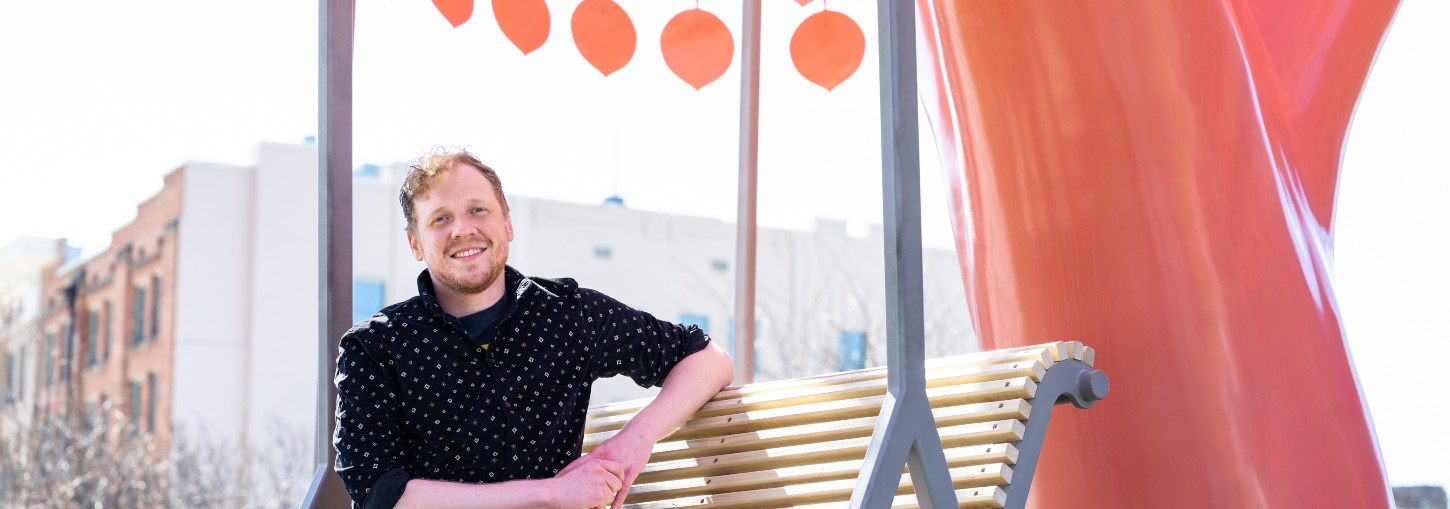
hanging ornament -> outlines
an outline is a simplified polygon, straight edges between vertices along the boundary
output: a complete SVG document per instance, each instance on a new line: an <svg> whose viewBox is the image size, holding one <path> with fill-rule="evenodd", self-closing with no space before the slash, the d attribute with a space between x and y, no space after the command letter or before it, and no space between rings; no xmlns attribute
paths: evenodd
<svg viewBox="0 0 1450 509"><path fill-rule="evenodd" d="M674 74L698 90L717 79L726 71L733 57L734 43L728 28L717 16L697 8L679 13L671 19L663 29L660 42L662 53L666 64Z"/></svg>
<svg viewBox="0 0 1450 509"><path fill-rule="evenodd" d="M796 0L799 4L803 6L807 5L813 1L814 0Z"/></svg>
<svg viewBox="0 0 1450 509"><path fill-rule="evenodd" d="M451 24L455 28L468 21L471 16L474 4L473 0L432 0L435 6Z"/></svg>
<svg viewBox="0 0 1450 509"><path fill-rule="evenodd" d="M498 25L507 38L526 55L543 45L549 35L550 21L549 11L543 0L492 0L492 7Z"/></svg>
<svg viewBox="0 0 1450 509"><path fill-rule="evenodd" d="M835 11L823 11L809 17L801 23L793 35L790 46L793 63L803 77L830 91L854 73L861 63L864 53L865 41L863 32L850 17Z"/></svg>
<svg viewBox="0 0 1450 509"><path fill-rule="evenodd" d="M583 0L573 13L571 24L576 47L588 62L606 76L620 69L631 60L636 46L636 33L631 20L622 8L612 0Z"/></svg>

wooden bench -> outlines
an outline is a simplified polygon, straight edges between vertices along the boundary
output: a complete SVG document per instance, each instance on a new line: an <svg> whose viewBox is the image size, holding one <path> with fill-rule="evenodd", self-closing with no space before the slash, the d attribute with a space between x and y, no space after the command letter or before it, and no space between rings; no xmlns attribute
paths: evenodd
<svg viewBox="0 0 1450 509"><path fill-rule="evenodd" d="M684 426L656 445L649 462L630 489L626 507L645 509L699 505L724 508L815 507L844 507L851 498L887 388L884 367L724 388ZM1068 402L1085 409L1107 395L1107 376L1092 368L1094 351L1078 342L1061 342L935 359L926 362L927 391L960 507L978 508L1023 507L1053 405ZM591 407L586 424L585 452L620 429L649 400L635 400ZM904 476L892 507L916 507L910 476Z"/></svg>

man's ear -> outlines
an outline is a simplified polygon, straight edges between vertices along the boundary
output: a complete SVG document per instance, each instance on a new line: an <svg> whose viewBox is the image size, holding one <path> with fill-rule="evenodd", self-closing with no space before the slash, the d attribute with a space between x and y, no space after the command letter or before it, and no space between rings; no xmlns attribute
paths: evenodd
<svg viewBox="0 0 1450 509"><path fill-rule="evenodd" d="M511 214L505 214L505 228L507 235L507 240L511 243L514 239L514 234L511 217Z"/></svg>
<svg viewBox="0 0 1450 509"><path fill-rule="evenodd" d="M414 255L416 261L423 261L423 253L414 234L413 230L410 228L405 230L405 233L410 249Z"/></svg>

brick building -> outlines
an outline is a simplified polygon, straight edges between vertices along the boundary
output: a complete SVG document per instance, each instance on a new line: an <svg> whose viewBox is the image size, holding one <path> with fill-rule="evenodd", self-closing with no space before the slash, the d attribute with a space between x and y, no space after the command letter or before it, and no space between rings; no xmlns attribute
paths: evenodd
<svg viewBox="0 0 1450 509"><path fill-rule="evenodd" d="M136 219L113 233L111 245L100 254L59 267L45 279L40 327L42 339L36 407L41 416L66 419L70 425L88 429L93 426L122 428L154 436L163 447L169 443L171 368L175 347L174 300L169 297L175 290L177 275L177 234L184 171L178 169L167 176L164 190L139 206Z"/></svg>
<svg viewBox="0 0 1450 509"><path fill-rule="evenodd" d="M113 233L110 245L100 252L61 266L44 279L36 376L36 413L48 419L63 419L76 430L107 426L112 442L145 435L162 454L175 453L183 434L188 444L230 451L224 459L256 468L262 458L252 453L284 441L301 443L294 462L306 470L315 413L317 299L315 146L262 144L256 166L236 166L191 161L165 176L163 189L138 206L136 217ZM308 472L295 475L304 482Z"/></svg>

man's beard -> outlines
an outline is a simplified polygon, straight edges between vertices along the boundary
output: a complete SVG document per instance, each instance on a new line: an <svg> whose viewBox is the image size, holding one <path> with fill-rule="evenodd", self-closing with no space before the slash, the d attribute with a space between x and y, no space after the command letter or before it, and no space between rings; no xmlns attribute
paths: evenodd
<svg viewBox="0 0 1450 509"><path fill-rule="evenodd" d="M486 259L481 262L485 264L485 272L478 278L468 278L474 271L461 272L457 273L445 270L436 272L435 276L440 284L452 292L462 295L474 295L482 293L495 283L503 274L504 263L494 258L498 254L493 243L485 241L484 247ZM454 251L455 247L449 246L445 252Z"/></svg>
<svg viewBox="0 0 1450 509"><path fill-rule="evenodd" d="M475 295L483 292L497 281L503 271L501 266L495 266L491 260L487 267L487 271L480 277L466 280L451 272L442 271L434 275L439 283L452 292L465 295Z"/></svg>

